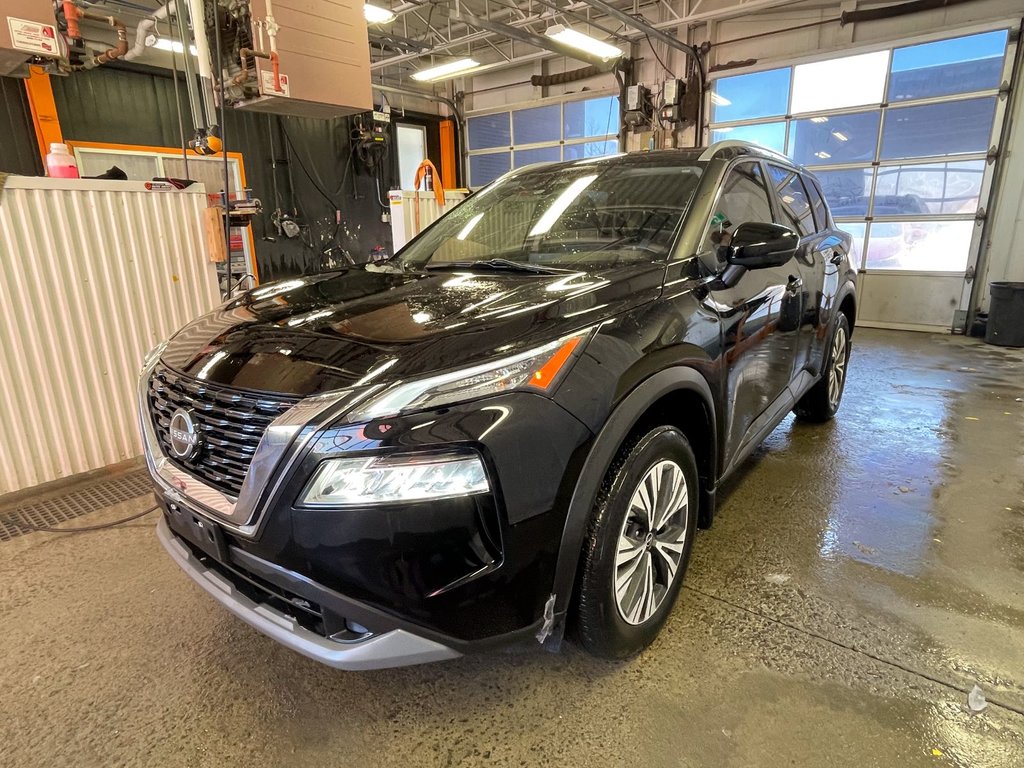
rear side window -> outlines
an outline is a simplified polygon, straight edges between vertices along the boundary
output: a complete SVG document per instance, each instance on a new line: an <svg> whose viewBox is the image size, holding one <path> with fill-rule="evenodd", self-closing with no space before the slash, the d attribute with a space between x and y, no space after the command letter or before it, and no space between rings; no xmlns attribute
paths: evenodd
<svg viewBox="0 0 1024 768"><path fill-rule="evenodd" d="M769 164L768 168L772 184L775 188L780 205L780 214L778 223L791 227L803 237L814 233L815 227L808 195L802 181L799 173L793 170Z"/></svg>
<svg viewBox="0 0 1024 768"><path fill-rule="evenodd" d="M730 244L732 234L737 226L749 222L765 223L773 221L767 191L760 165L755 162L737 164L729 173L725 180L707 231L703 245L703 251L716 251L717 247Z"/></svg>
<svg viewBox="0 0 1024 768"><path fill-rule="evenodd" d="M809 194L815 223L818 231L825 230L829 225L828 214L824 199L813 179L804 176L803 179L805 187Z"/></svg>

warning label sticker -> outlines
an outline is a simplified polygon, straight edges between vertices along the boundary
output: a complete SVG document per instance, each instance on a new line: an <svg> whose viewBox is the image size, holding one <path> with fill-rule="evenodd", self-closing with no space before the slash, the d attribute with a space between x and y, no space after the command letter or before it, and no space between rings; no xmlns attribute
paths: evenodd
<svg viewBox="0 0 1024 768"><path fill-rule="evenodd" d="M54 26L26 20L9 17L8 21L12 47L19 50L46 56L55 57L59 55L59 51L56 39L56 31Z"/></svg>
<svg viewBox="0 0 1024 768"><path fill-rule="evenodd" d="M280 89L275 89L275 85L273 72L269 71L261 71L262 91L264 95L276 95L290 97L290 92L288 76L284 74L279 74Z"/></svg>

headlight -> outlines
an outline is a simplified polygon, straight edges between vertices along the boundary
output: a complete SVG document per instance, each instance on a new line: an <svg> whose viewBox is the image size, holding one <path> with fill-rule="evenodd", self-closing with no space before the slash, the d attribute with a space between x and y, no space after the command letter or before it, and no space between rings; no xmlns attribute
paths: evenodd
<svg viewBox="0 0 1024 768"><path fill-rule="evenodd" d="M442 454L413 454L332 459L322 463L304 492L301 503L307 506L328 507L351 506L380 503L400 503L447 498L489 492L489 486L482 462L476 454L451 452Z"/></svg>
<svg viewBox="0 0 1024 768"><path fill-rule="evenodd" d="M159 358L168 345L168 340L160 343L150 350L145 356L142 365L142 372L144 372L150 368Z"/></svg>
<svg viewBox="0 0 1024 768"><path fill-rule="evenodd" d="M348 422L366 421L395 415L402 412L435 407L516 389L531 389L542 392L550 390L578 347L589 334L588 330L558 340L526 352L497 361L416 381L397 384L385 390L358 406L345 417Z"/></svg>

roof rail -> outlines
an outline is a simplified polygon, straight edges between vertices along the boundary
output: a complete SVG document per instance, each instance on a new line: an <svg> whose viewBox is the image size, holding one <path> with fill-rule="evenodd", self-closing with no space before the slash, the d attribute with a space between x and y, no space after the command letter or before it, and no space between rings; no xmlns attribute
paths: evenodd
<svg viewBox="0 0 1024 768"><path fill-rule="evenodd" d="M703 152L699 158L702 162L714 159L727 150L736 150L735 154L750 153L783 161L789 164L794 164L793 160L781 153L750 142L739 140L725 140L714 143Z"/></svg>

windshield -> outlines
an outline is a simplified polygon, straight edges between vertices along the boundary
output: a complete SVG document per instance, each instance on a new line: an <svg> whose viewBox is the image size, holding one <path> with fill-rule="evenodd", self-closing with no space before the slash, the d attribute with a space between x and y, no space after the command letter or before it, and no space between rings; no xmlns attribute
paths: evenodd
<svg viewBox="0 0 1024 768"><path fill-rule="evenodd" d="M703 169L692 160L647 157L646 162L603 164L584 163L535 169L501 179L466 201L408 246L397 257L405 269L429 269L488 262L492 265L529 265L540 268L595 269L667 259L677 232Z"/></svg>

